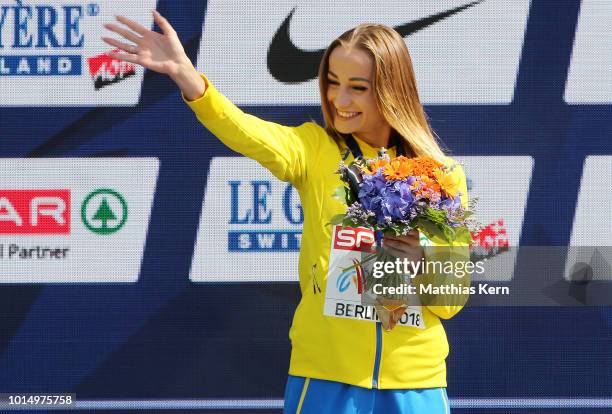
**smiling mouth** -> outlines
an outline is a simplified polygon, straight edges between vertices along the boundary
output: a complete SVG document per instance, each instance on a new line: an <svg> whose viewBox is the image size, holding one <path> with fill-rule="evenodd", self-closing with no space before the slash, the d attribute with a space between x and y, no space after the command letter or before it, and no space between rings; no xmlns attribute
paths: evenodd
<svg viewBox="0 0 612 414"><path fill-rule="evenodd" d="M345 112L337 110L336 109L336 113L339 119L349 120L355 118L361 114L360 112Z"/></svg>

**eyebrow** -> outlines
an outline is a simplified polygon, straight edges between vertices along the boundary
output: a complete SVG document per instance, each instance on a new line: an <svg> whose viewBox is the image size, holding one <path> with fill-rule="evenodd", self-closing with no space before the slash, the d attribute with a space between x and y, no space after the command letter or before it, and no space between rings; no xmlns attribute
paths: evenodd
<svg viewBox="0 0 612 414"><path fill-rule="evenodd" d="M363 81L371 84L371 81L367 79L359 77L353 77L348 80L355 81ZM336 78L338 78L339 77L332 72L333 71L328 71L328 75L330 75Z"/></svg>

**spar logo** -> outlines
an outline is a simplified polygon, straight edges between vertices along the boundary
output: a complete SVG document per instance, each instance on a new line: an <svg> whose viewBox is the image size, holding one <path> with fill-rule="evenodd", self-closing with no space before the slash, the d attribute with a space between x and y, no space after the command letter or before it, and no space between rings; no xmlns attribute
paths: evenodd
<svg viewBox="0 0 612 414"><path fill-rule="evenodd" d="M71 197L70 190L0 190L0 234L70 234L70 213Z"/></svg>
<svg viewBox="0 0 612 414"><path fill-rule="evenodd" d="M67 3L58 5L44 4L31 5L21 0L16 0L12 2L0 1L0 76L77 76L82 74L83 49L85 45L85 35L83 31L84 20L89 16L98 16L100 9L97 3L91 3L86 6L81 4Z"/></svg>
<svg viewBox="0 0 612 414"><path fill-rule="evenodd" d="M87 195L81 206L81 218L86 228L95 233L101 235L108 235L116 232L124 226L127 220L128 214L128 206L123 196L114 190L108 189L99 189Z"/></svg>
<svg viewBox="0 0 612 414"><path fill-rule="evenodd" d="M136 74L136 67L134 64L116 59L113 58L106 53L86 59L88 60L89 72L94 82L95 89L98 90L105 86L118 82ZM119 49L115 49L114 52L119 52Z"/></svg>
<svg viewBox="0 0 612 414"><path fill-rule="evenodd" d="M11 235L71 235L71 189L11 189L9 190L0 190L0 234ZM128 206L123 196L114 190L108 189L98 189L87 195L81 205L81 219L86 228L95 234L106 235L114 233L121 229L126 223L128 215Z"/></svg>

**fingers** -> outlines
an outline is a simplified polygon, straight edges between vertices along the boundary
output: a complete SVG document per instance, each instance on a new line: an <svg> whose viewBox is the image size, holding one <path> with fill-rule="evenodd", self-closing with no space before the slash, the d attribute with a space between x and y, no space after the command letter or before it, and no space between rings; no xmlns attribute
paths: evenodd
<svg viewBox="0 0 612 414"><path fill-rule="evenodd" d="M136 64L140 64L138 55L132 54L121 53L113 52L108 52L107 54L111 57L120 60Z"/></svg>
<svg viewBox="0 0 612 414"><path fill-rule="evenodd" d="M383 239L383 247L391 254L397 257L405 258L409 258L411 260L420 260L424 253L421 246L417 244L411 244L403 240L400 241L396 240L391 240Z"/></svg>
<svg viewBox="0 0 612 414"><path fill-rule="evenodd" d="M142 39L142 37L138 36L131 31L123 28L117 25L110 23L106 24L104 24L104 27L111 31L112 31L120 35L126 39L134 43L138 44Z"/></svg>
<svg viewBox="0 0 612 414"><path fill-rule="evenodd" d="M394 247L402 244L400 242L395 239L391 239L385 236L383 239L382 243L384 247Z"/></svg>
<svg viewBox="0 0 612 414"><path fill-rule="evenodd" d="M160 13L155 10L154 9L153 14L155 23L158 25L164 34L168 34L173 33L175 32L173 28L167 20L167 19L163 17Z"/></svg>
<svg viewBox="0 0 612 414"><path fill-rule="evenodd" d="M116 19L123 24L129 27L130 29L139 34L142 35L149 31L149 30L140 24L123 16L116 16Z"/></svg>
<svg viewBox="0 0 612 414"><path fill-rule="evenodd" d="M404 257L406 254L406 252L397 248L395 245L392 245L388 243L384 243L384 246L387 251L392 255L396 257Z"/></svg>
<svg viewBox="0 0 612 414"><path fill-rule="evenodd" d="M406 235L402 236L396 236L392 234L385 234L385 237L401 238L404 237L419 237L420 234L418 230L414 229L411 229Z"/></svg>
<svg viewBox="0 0 612 414"><path fill-rule="evenodd" d="M102 37L102 40L108 44L124 51L131 54L137 54L138 52L138 48L137 46L125 43L112 38L104 37Z"/></svg>
<svg viewBox="0 0 612 414"><path fill-rule="evenodd" d="M415 246L420 245L419 239L418 236L414 236L409 233L408 235L404 236L395 236L385 235L383 238L383 242L385 241L411 245L411 246Z"/></svg>

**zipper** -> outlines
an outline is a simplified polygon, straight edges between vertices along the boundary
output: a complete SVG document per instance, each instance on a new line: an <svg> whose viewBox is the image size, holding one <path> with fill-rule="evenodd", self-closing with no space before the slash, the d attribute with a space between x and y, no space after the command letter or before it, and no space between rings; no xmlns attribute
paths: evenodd
<svg viewBox="0 0 612 414"><path fill-rule="evenodd" d="M382 346L382 323L378 320L376 323L376 349L374 365L372 383L372 388L378 388L378 379L379 375L381 354ZM382 235L383 235L381 231L377 231L375 234L377 249L380 249L382 245ZM374 313L376 312L374 307L371 308Z"/></svg>
<svg viewBox="0 0 612 414"><path fill-rule="evenodd" d="M374 365L372 381L372 388L378 388L378 379L379 375L380 363L382 348L382 326L381 322L376 322L376 349Z"/></svg>

